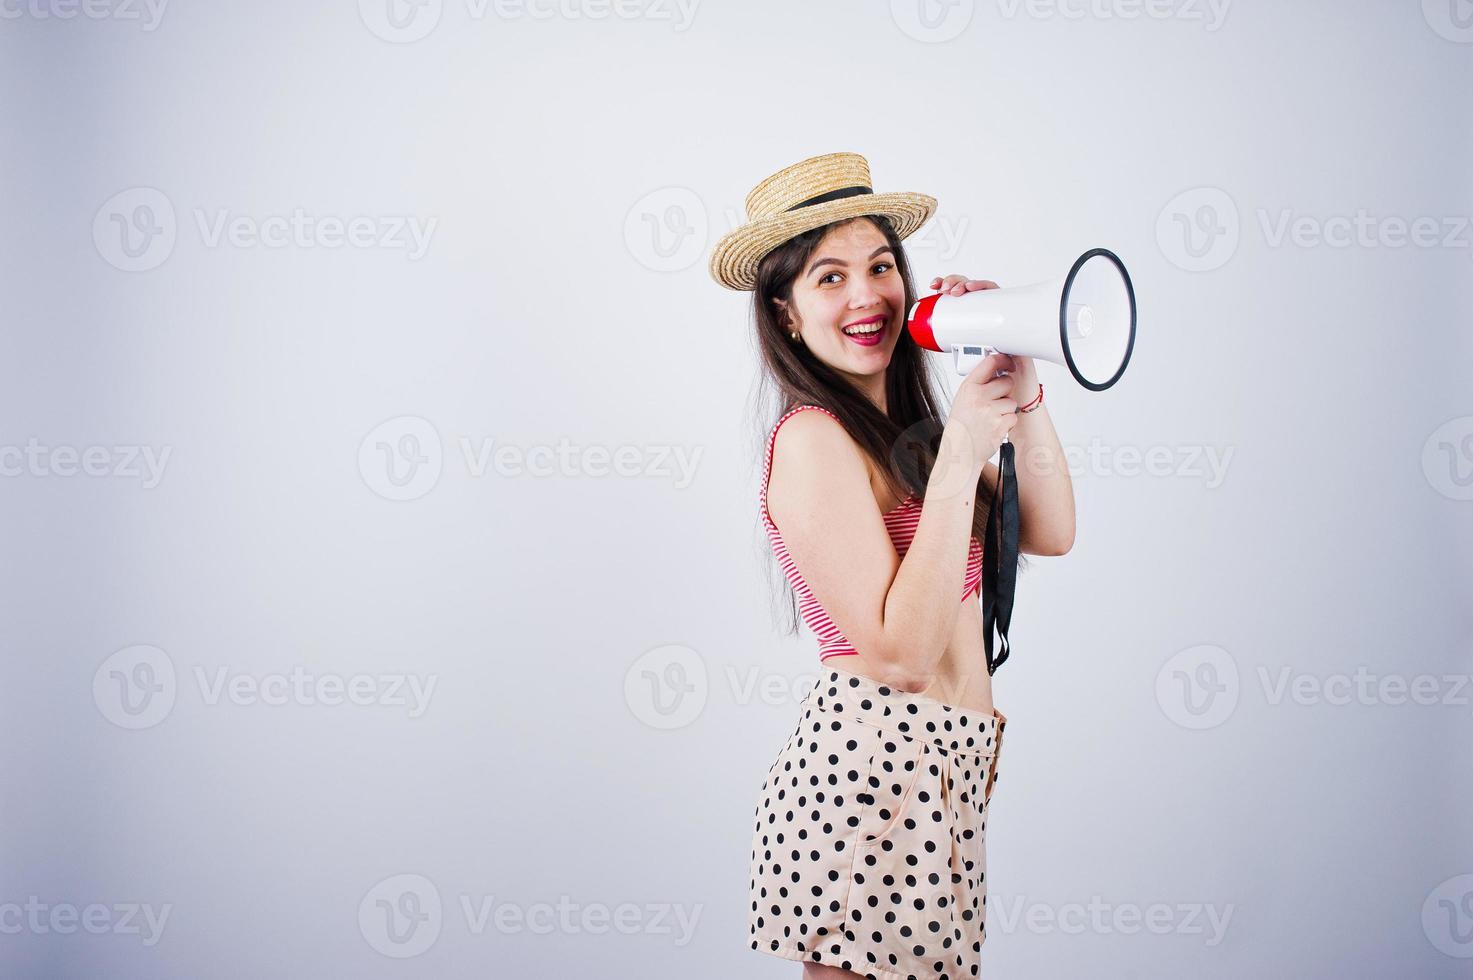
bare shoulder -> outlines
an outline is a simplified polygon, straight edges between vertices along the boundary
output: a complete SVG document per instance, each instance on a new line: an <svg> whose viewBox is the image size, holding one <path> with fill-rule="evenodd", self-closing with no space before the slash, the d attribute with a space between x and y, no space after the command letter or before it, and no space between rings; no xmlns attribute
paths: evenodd
<svg viewBox="0 0 1473 980"><path fill-rule="evenodd" d="M768 509L775 523L800 519L820 508L831 512L842 511L864 503L874 508L874 497L870 487L869 464L861 449L836 418L820 410L798 411L786 419L779 428L773 446L773 457L768 489Z"/></svg>
<svg viewBox="0 0 1473 980"><path fill-rule="evenodd" d="M780 425L774 444L774 468L780 458L790 470L816 468L828 465L843 465L847 462L863 464L863 457L858 446L839 421L824 410L811 409L794 412Z"/></svg>

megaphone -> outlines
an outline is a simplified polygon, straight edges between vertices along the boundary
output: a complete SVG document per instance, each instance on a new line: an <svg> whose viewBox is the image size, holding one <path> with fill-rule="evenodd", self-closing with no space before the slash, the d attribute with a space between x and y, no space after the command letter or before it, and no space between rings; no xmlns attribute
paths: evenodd
<svg viewBox="0 0 1473 980"><path fill-rule="evenodd" d="M922 348L954 355L957 374L965 375L992 351L1039 358L1066 366L1079 384L1092 391L1107 390L1121 377L1130 359L1136 333L1136 304L1132 282L1121 260L1109 249L1093 248L1079 257L1065 276L1018 287L976 290L959 295L931 295L920 300L911 307L907 324L912 339Z"/></svg>

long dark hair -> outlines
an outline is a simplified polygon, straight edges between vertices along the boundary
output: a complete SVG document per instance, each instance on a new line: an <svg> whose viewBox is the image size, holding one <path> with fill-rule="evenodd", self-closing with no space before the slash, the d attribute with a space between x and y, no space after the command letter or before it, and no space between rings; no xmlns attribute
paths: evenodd
<svg viewBox="0 0 1473 980"><path fill-rule="evenodd" d="M870 220L886 238L904 285L904 306L896 314L903 318L917 299L906 253L889 220L879 215L865 215L828 224L791 238L768 253L759 264L753 298L755 334L763 366L759 387L759 412L765 420L758 435L763 449L757 458L764 459L766 438L782 415L795 405L817 405L833 412L901 501L909 492L924 498L944 425L940 393L931 364L906 330L901 329L885 377L887 415L842 376L820 360L803 344L793 342L780 317L776 299L791 305L794 281L829 231L857 220ZM979 481L973 516L973 534L984 543L992 488L985 478ZM797 598L788 586L788 634L797 633ZM776 561L765 562L770 586L775 584Z"/></svg>

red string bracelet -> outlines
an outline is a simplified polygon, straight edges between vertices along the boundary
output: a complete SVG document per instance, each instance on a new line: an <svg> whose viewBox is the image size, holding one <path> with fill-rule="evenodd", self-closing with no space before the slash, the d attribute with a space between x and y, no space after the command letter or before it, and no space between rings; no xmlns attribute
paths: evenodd
<svg viewBox="0 0 1473 980"><path fill-rule="evenodd" d="M1024 407L1020 407L1017 411L1023 413L1035 411L1042 403L1043 399L1043 387L1040 382L1038 395Z"/></svg>

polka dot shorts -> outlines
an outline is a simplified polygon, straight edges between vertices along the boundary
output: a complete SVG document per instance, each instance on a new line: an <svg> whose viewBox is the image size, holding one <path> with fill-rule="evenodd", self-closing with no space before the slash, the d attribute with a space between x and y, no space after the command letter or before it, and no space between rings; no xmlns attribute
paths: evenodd
<svg viewBox="0 0 1473 980"><path fill-rule="evenodd" d="M874 980L977 977L985 934L985 826L1006 717L995 711L989 716L887 686L861 675L827 667L802 704L799 724L770 768L757 805L751 862L750 947L789 959L835 965Z"/></svg>

